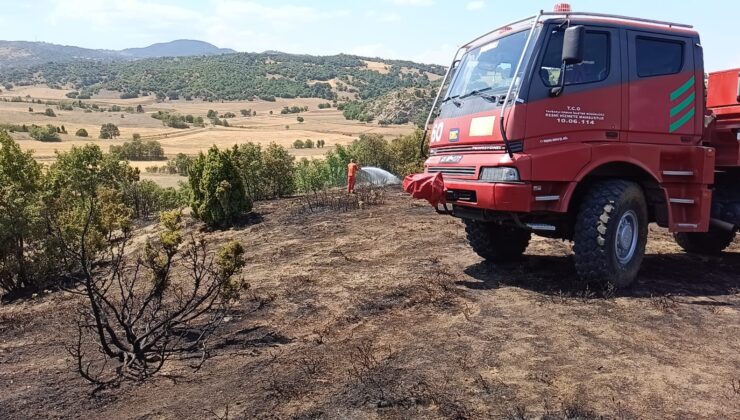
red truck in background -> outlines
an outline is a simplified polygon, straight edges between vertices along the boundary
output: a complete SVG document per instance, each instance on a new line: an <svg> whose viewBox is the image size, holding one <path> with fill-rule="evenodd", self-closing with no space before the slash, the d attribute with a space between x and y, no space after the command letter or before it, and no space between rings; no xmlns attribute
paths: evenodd
<svg viewBox="0 0 740 420"><path fill-rule="evenodd" d="M644 254L649 222L670 229L679 245L688 252L719 253L732 243L740 226L740 69L711 73L706 82L699 34L691 26L645 19L594 13L573 13L567 4L558 4L554 12L546 12L500 27L462 46L445 76L427 121L429 153L424 174L409 175L403 186L416 198L426 198L441 212L463 219L471 247L485 260L504 261L518 258L524 253L532 234L574 241L576 271L583 280L625 287L635 279Z"/></svg>

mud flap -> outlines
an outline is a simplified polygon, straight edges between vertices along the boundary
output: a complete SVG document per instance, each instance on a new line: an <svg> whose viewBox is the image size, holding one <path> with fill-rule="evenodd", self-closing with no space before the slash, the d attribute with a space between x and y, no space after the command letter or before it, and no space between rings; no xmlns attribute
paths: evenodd
<svg viewBox="0 0 740 420"><path fill-rule="evenodd" d="M413 197L419 199L426 199L436 210L439 204L445 204L445 189L442 173L423 173L421 174L413 174L406 177L403 182L403 189Z"/></svg>

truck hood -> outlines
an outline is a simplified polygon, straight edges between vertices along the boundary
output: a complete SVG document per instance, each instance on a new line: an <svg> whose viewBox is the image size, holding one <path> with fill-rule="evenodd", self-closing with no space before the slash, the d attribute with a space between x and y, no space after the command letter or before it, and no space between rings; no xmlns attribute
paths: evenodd
<svg viewBox="0 0 740 420"><path fill-rule="evenodd" d="M498 108L470 114L445 118L441 117L436 119L431 129L430 142L430 149L453 146L499 143L503 143L500 131L500 117L501 107ZM509 115L510 107L505 113Z"/></svg>

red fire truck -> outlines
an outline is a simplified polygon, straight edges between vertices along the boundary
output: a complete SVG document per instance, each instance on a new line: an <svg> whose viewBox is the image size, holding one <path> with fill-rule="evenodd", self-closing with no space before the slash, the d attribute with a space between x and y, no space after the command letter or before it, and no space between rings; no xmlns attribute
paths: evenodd
<svg viewBox="0 0 740 420"><path fill-rule="evenodd" d="M608 282L617 287L625 287L635 279L644 254L649 222L670 229L679 245L688 252L719 253L731 244L740 225L740 69L705 74L699 34L688 25L606 14L573 12L567 4L558 4L554 10L502 26L461 46L445 77L427 121L429 153L424 174L411 175L403 184L414 197L427 199L441 212L463 219L471 247L487 261L507 261L523 255L532 234L573 241L577 274L586 281Z"/></svg>

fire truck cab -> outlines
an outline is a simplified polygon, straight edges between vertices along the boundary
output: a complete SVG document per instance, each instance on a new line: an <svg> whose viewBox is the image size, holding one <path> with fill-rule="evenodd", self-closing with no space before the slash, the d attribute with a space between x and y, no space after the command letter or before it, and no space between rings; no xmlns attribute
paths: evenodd
<svg viewBox="0 0 740 420"><path fill-rule="evenodd" d="M707 92L700 35L688 25L611 15L572 12L567 4L559 4L554 12L546 12L496 29L460 47L444 79L427 122L429 154L424 173L408 177L404 187L418 198L426 198L442 212L464 219L469 244L483 259L502 262L522 256L532 234L573 240L577 272L582 279L625 287L635 279L644 253L649 223L653 222L672 231L678 244L688 252L719 253L732 242L740 225L740 142L740 94L737 69L709 75Z"/></svg>

